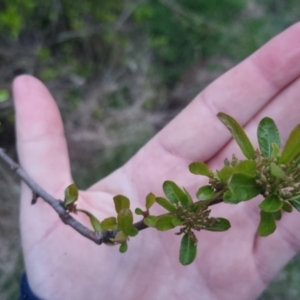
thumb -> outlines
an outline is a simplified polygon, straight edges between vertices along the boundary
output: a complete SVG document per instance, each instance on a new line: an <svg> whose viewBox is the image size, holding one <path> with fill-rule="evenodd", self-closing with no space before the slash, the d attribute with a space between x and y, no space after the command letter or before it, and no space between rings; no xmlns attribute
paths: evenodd
<svg viewBox="0 0 300 300"><path fill-rule="evenodd" d="M13 91L16 115L17 146L20 164L34 181L36 181L41 187L54 196L61 197L63 189L72 182L67 148L62 121L57 105L47 89L40 81L33 77L28 75L22 75L15 79L13 85ZM23 241L32 243L42 235L53 223L58 221L58 217L43 201L39 201L33 208L30 204L32 193L24 183L22 187L21 206L21 226L23 233Z"/></svg>

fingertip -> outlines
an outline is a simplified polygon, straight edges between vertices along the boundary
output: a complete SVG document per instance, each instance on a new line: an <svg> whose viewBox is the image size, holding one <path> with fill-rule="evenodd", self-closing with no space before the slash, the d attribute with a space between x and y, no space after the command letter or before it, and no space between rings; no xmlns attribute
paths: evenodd
<svg viewBox="0 0 300 300"><path fill-rule="evenodd" d="M30 139L52 133L53 134L63 134L63 126L59 110L52 96L45 85L38 79L30 75L20 75L14 79L12 88L16 114L16 129L18 134L18 138Z"/></svg>
<svg viewBox="0 0 300 300"><path fill-rule="evenodd" d="M33 83L31 82L38 81L36 78L30 75L20 75L16 77L15 77L13 81L13 91L14 93L19 91L23 91L24 92L28 91L28 87Z"/></svg>
<svg viewBox="0 0 300 300"><path fill-rule="evenodd" d="M12 86L12 89L15 101L17 101L24 98L29 93L33 90L36 91L44 92L48 93L47 89L42 82L33 76L29 75L25 74L27 75L20 75L14 78Z"/></svg>

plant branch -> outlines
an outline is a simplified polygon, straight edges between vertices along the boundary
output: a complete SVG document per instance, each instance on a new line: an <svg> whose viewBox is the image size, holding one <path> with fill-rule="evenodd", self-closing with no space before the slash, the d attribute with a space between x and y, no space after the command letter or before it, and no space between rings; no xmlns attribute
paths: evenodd
<svg viewBox="0 0 300 300"><path fill-rule="evenodd" d="M61 219L65 224L70 226L82 235L87 238L93 241L97 244L101 244L108 238L106 233L96 232L89 229L83 225L71 216L67 211L64 206L62 201L56 199L39 186L35 181L31 179L27 173L15 162L7 155L4 149L0 148L0 158L25 182L32 191L35 199L37 196L41 198L51 206L57 213Z"/></svg>
<svg viewBox="0 0 300 300"><path fill-rule="evenodd" d="M13 171L25 182L32 191L33 195L32 199L31 204L35 204L39 197L49 204L57 213L63 222L65 224L70 226L79 233L85 237L100 245L104 242L111 242L110 238L111 239L115 237L119 230L107 231L103 232L91 230L79 222L74 218L70 214L66 208L61 200L56 199L48 193L41 187L22 169L20 165L7 155L4 149L0 148L0 157L11 169ZM149 227L141 220L133 224L133 226L140 231ZM209 206L217 204L224 201L221 195L208 204Z"/></svg>

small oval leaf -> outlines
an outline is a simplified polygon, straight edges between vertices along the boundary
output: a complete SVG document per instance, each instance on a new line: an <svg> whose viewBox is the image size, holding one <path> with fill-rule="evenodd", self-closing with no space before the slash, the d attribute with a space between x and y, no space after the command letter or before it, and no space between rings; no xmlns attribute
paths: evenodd
<svg viewBox="0 0 300 300"><path fill-rule="evenodd" d="M155 202L156 197L153 193L149 193L146 198L146 209L148 210L152 207Z"/></svg>
<svg viewBox="0 0 300 300"><path fill-rule="evenodd" d="M210 185L206 185L204 186L203 186L198 190L196 194L198 199L201 200L208 200L214 197L215 193L211 186Z"/></svg>
<svg viewBox="0 0 300 300"><path fill-rule="evenodd" d="M286 212L291 213L293 209L292 207L288 202L284 201L283 203L282 210Z"/></svg>
<svg viewBox="0 0 300 300"><path fill-rule="evenodd" d="M187 190L183 187L183 191L184 191L189 201L190 206L192 203L193 205L193 200L191 196Z"/></svg>
<svg viewBox="0 0 300 300"><path fill-rule="evenodd" d="M271 118L265 117L260 122L257 131L257 136L261 153L266 157L271 157L272 155L273 150L272 143L275 143L280 148L281 143L279 134L278 129L275 123Z"/></svg>
<svg viewBox="0 0 300 300"><path fill-rule="evenodd" d="M122 195L118 195L113 198L115 206L115 209L118 214L122 209L127 208L131 207L130 206L130 202L128 198Z"/></svg>
<svg viewBox="0 0 300 300"><path fill-rule="evenodd" d="M190 172L197 175L201 175L209 177L212 177L212 173L209 168L205 163L201 162L194 162L190 164L189 167Z"/></svg>
<svg viewBox="0 0 300 300"><path fill-rule="evenodd" d="M222 123L227 127L236 141L243 153L248 159L254 159L255 157L255 150L248 137L245 132L241 126L235 119L228 115L224 113L220 112L217 116Z"/></svg>
<svg viewBox="0 0 300 300"><path fill-rule="evenodd" d="M252 177L256 176L256 163L252 160L245 160L243 161L242 161L235 166L234 167L234 173L242 173L248 175Z"/></svg>
<svg viewBox="0 0 300 300"><path fill-rule="evenodd" d="M166 199L161 197L157 197L156 200L157 203L167 210L172 213L175 213L176 211L176 209L171 202Z"/></svg>
<svg viewBox="0 0 300 300"><path fill-rule="evenodd" d="M123 243L127 241L128 240L128 236L124 234L124 232L123 231L119 231L119 233L118 231L114 239L113 240L114 242Z"/></svg>
<svg viewBox="0 0 300 300"><path fill-rule="evenodd" d="M136 208L135 210L135 214L139 215L143 215L143 210L140 208Z"/></svg>
<svg viewBox="0 0 300 300"><path fill-rule="evenodd" d="M189 233L185 233L183 237L182 237L180 249L179 258L181 264L184 265L188 265L192 263L195 259L197 254L197 246L191 238Z"/></svg>
<svg viewBox="0 0 300 300"><path fill-rule="evenodd" d="M102 229L103 228L105 230L112 230L117 229L117 222L115 217L110 217L105 219L101 222Z"/></svg>
<svg viewBox="0 0 300 300"><path fill-rule="evenodd" d="M158 219L158 217L156 216L149 216L145 218L144 217L143 221L147 226L155 228L156 223Z"/></svg>
<svg viewBox="0 0 300 300"><path fill-rule="evenodd" d="M234 172L234 168L230 166L227 165L225 166L218 172L218 176L222 182L222 183L226 184L233 174Z"/></svg>
<svg viewBox="0 0 300 300"><path fill-rule="evenodd" d="M139 232L139 230L137 228L133 227L129 230L128 235L128 236L133 237L137 236Z"/></svg>
<svg viewBox="0 0 300 300"><path fill-rule="evenodd" d="M65 189L65 192L64 205L67 206L71 204L72 204L78 200L78 190L75 184L74 183L70 185Z"/></svg>
<svg viewBox="0 0 300 300"><path fill-rule="evenodd" d="M101 225L101 223L94 215L87 211L82 209L77 209L78 212L81 212L85 214L89 217L90 222L92 226L95 231L104 231L104 230Z"/></svg>
<svg viewBox="0 0 300 300"><path fill-rule="evenodd" d="M186 208L187 208L189 204L189 200L187 196L183 190L177 186L177 184L171 181L165 181L163 184L163 189L166 196L173 204L177 204L181 203L182 206Z"/></svg>
<svg viewBox="0 0 300 300"><path fill-rule="evenodd" d="M300 138L299 140L300 132L300 124L298 124L292 131L289 136L286 143L280 158L279 159L279 164L286 164L292 161L300 152Z"/></svg>
<svg viewBox="0 0 300 300"><path fill-rule="evenodd" d="M216 218L215 221L215 223L209 227L206 227L205 230L217 232L220 232L228 230L231 226L230 222L226 219L224 218Z"/></svg>
<svg viewBox="0 0 300 300"><path fill-rule="evenodd" d="M275 143L272 143L272 149L271 156L272 158L276 158L279 159L281 155L280 147Z"/></svg>
<svg viewBox="0 0 300 300"><path fill-rule="evenodd" d="M166 231L171 229L175 227L172 222L174 216L170 215L164 215L160 217L159 216L155 226L155 228L160 231Z"/></svg>
<svg viewBox="0 0 300 300"><path fill-rule="evenodd" d="M275 211L277 212L273 212L272 214L275 220L279 221L281 219L282 215L281 211Z"/></svg>
<svg viewBox="0 0 300 300"><path fill-rule="evenodd" d="M279 198L277 195L271 195L267 197L260 203L259 207L262 211L267 212L273 212L280 211L283 205L283 203Z"/></svg>
<svg viewBox="0 0 300 300"><path fill-rule="evenodd" d="M293 200L289 200L289 203L296 209L300 212L300 199L297 199Z"/></svg>
<svg viewBox="0 0 300 300"><path fill-rule="evenodd" d="M182 226L184 223L184 221L179 218L176 217L172 219L172 223L175 227L180 226Z"/></svg>
<svg viewBox="0 0 300 300"><path fill-rule="evenodd" d="M282 169L277 165L273 162L269 164L271 165L270 166L271 174L276 177L280 179L285 179L286 177L286 175Z"/></svg>
<svg viewBox="0 0 300 300"><path fill-rule="evenodd" d="M125 242L121 244L119 248L120 253L124 253L128 250L128 246L127 242Z"/></svg>
<svg viewBox="0 0 300 300"><path fill-rule="evenodd" d="M127 235L129 235L130 234L133 223L133 215L130 209L128 208L122 208L124 209L120 210L117 217L118 227L121 230Z"/></svg>
<svg viewBox="0 0 300 300"><path fill-rule="evenodd" d="M261 219L258 228L258 234L261 236L267 236L273 233L276 229L276 225L273 214L262 211L261 210L260 215Z"/></svg>
<svg viewBox="0 0 300 300"><path fill-rule="evenodd" d="M242 201L244 200L239 200L233 195L231 191L227 190L224 194L224 202L226 203L233 204L237 204L241 202Z"/></svg>

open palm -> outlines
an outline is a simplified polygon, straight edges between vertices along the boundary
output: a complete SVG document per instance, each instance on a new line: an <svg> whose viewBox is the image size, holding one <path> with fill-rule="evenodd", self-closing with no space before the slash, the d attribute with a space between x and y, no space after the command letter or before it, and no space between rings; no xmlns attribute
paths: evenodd
<svg viewBox="0 0 300 300"><path fill-rule="evenodd" d="M22 188L21 211L21 221L22 239L26 268L30 286L36 295L43 299L228 299L255 299L283 266L300 248L300 236L294 229L300 227L300 216L296 211L280 220L276 233L266 238L257 237L256 230L259 220L259 212L256 199L236 205L220 204L213 207L211 214L229 219L233 226L228 232L218 233L201 231L198 235L198 256L192 265L184 267L178 262L178 255L180 239L173 232L161 233L153 229L147 229L130 241L128 253L121 255L116 247L98 246L81 236L71 228L64 225L54 211L41 200L34 206L30 206L31 193L24 183ZM87 190L80 193L79 207L88 210L101 219L114 215L113 195L123 194L130 198L132 208L143 207L145 196L150 192L162 196L162 183L166 180L173 180L193 193L206 182L203 178L190 174L187 167L192 161L204 161L213 169L220 168L225 158L239 152L228 131L216 118L216 114L221 111L231 115L244 125L251 140L256 143L256 127L260 119L265 116L273 118L277 123L284 142L289 132L300 120L300 63L300 24L296 24L275 38L251 56L210 85L177 117L148 143L125 165ZM21 164L34 180L55 197L62 198L64 189L72 182L67 149L62 122L56 104L47 90L38 80L30 76L20 76L15 81L13 87L17 118L18 151ZM80 221L89 224L84 215L79 216ZM157 206L153 211L161 212Z"/></svg>

